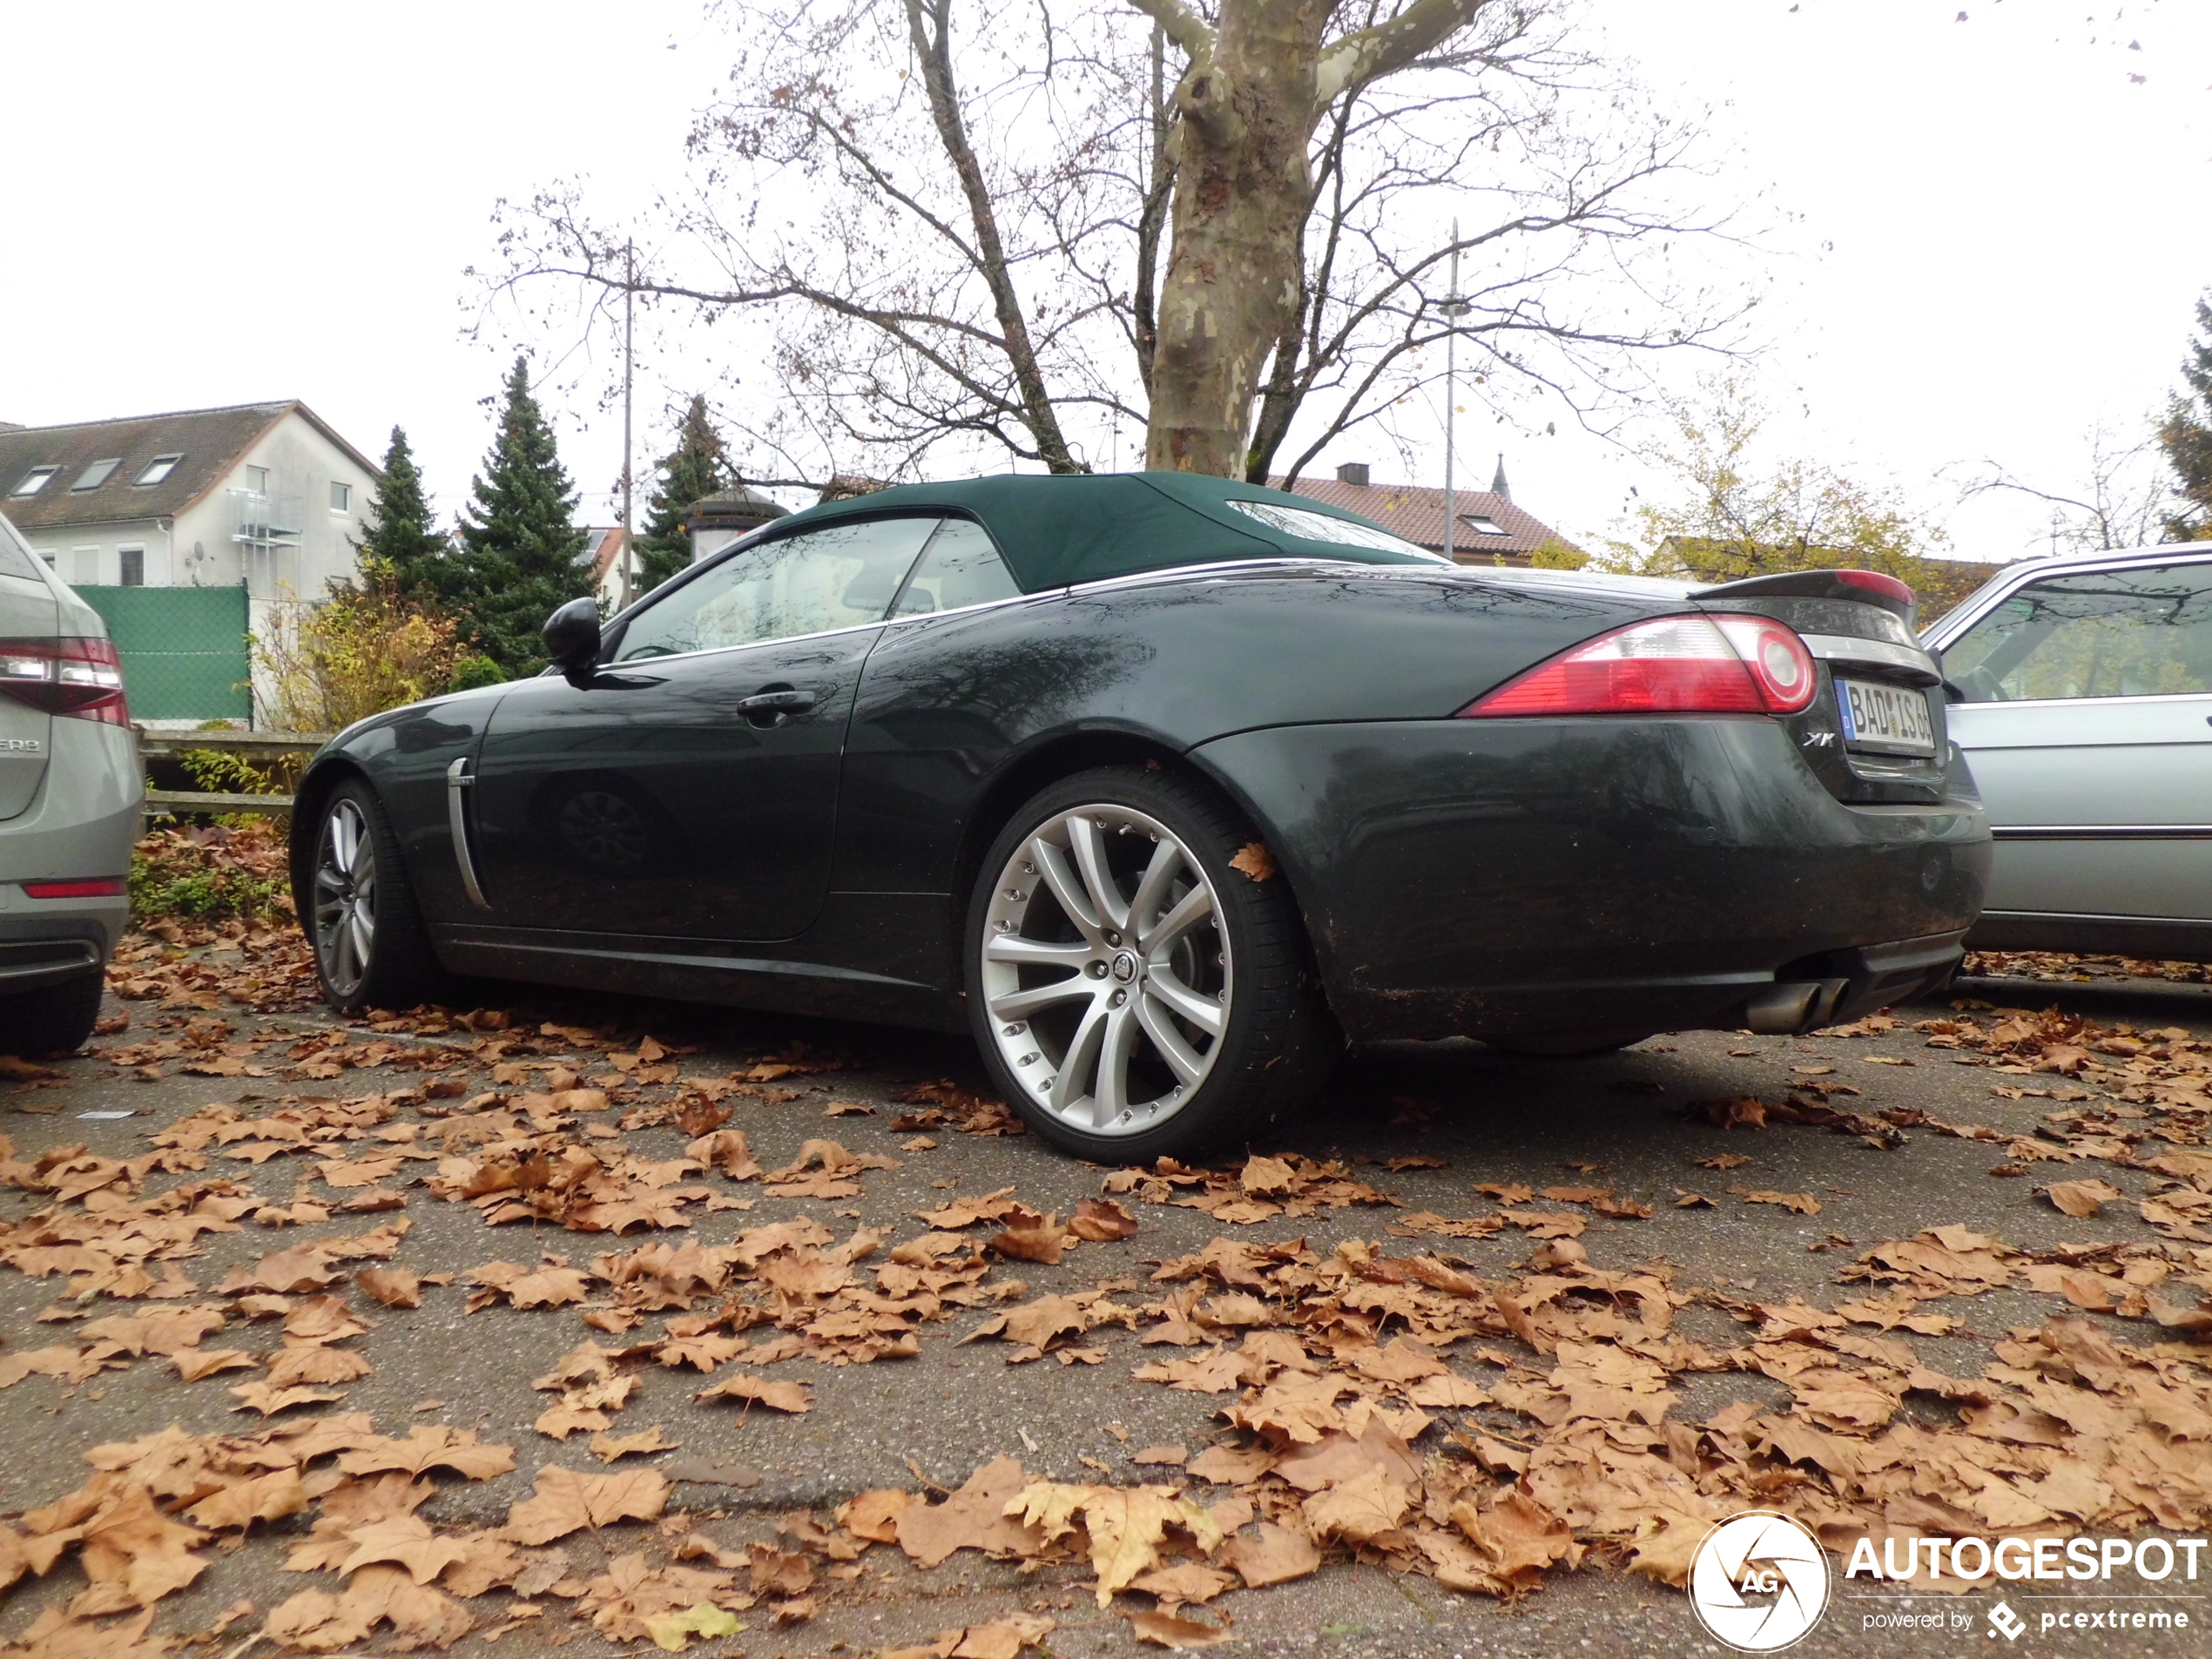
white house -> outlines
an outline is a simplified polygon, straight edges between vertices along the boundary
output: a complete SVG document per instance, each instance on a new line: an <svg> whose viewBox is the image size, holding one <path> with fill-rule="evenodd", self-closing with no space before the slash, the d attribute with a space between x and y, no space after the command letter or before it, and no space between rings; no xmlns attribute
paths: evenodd
<svg viewBox="0 0 2212 1659"><path fill-rule="evenodd" d="M362 515L381 474L377 467L305 405L296 400L59 426L0 426L0 509L64 580L80 586L246 586L255 601L320 597L327 578L355 575Z"/></svg>

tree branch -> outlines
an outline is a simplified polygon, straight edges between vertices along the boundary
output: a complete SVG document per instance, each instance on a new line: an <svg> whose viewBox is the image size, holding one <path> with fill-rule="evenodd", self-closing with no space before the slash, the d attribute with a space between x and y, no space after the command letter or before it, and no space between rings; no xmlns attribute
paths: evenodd
<svg viewBox="0 0 2212 1659"><path fill-rule="evenodd" d="M1211 56L1215 37L1213 29L1182 0L1128 0L1134 8L1152 19L1195 64Z"/></svg>
<svg viewBox="0 0 2212 1659"><path fill-rule="evenodd" d="M1347 89L1355 89L1413 64L1471 23L1489 0L1416 0L1406 10L1379 24L1356 31L1324 48L1316 72L1315 107L1325 107ZM1146 6L1146 0L1131 0L1131 3ZM1177 3L1177 0L1156 0L1159 3Z"/></svg>

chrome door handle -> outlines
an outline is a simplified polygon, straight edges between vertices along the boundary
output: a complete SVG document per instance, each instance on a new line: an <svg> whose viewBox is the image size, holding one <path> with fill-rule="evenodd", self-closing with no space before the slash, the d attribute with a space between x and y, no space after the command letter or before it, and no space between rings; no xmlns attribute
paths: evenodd
<svg viewBox="0 0 2212 1659"><path fill-rule="evenodd" d="M737 705L739 711L748 714L763 713L793 713L807 711L813 707L817 699L813 692L787 689L765 691L740 699Z"/></svg>
<svg viewBox="0 0 2212 1659"><path fill-rule="evenodd" d="M477 875L469 838L465 805L467 790L477 783L467 756L455 759L447 769L447 795L449 826L456 864L463 887L472 904L482 910L491 908Z"/></svg>
<svg viewBox="0 0 2212 1659"><path fill-rule="evenodd" d="M815 693L786 685L771 687L737 701L736 709L747 724L758 729L772 729L814 707L817 700Z"/></svg>

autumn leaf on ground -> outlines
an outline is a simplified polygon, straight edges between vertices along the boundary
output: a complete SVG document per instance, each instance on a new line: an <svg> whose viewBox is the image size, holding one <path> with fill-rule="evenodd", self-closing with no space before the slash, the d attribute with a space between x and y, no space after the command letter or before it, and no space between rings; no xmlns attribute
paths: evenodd
<svg viewBox="0 0 2212 1659"><path fill-rule="evenodd" d="M192 1506L185 1512L196 1524L213 1529L242 1528L257 1520L274 1520L305 1508L307 1500L297 1469L286 1468L257 1477L239 1480Z"/></svg>
<svg viewBox="0 0 2212 1659"><path fill-rule="evenodd" d="M1753 1190L1732 1186L1729 1190L1741 1197L1746 1204L1770 1204L1784 1208L1798 1214L1817 1216L1823 1208L1817 1199L1809 1194L1790 1193L1770 1190Z"/></svg>
<svg viewBox="0 0 2212 1659"><path fill-rule="evenodd" d="M1186 1650L1209 1647L1234 1640L1233 1629L1226 1626L1214 1626L1159 1611L1150 1611L1129 1615L1132 1632L1139 1642L1174 1650Z"/></svg>
<svg viewBox="0 0 2212 1659"><path fill-rule="evenodd" d="M1698 1166L1718 1171L1724 1171L1742 1166L1750 1162L1750 1157L1732 1153L1723 1153L1707 1157L1693 1160Z"/></svg>
<svg viewBox="0 0 2212 1659"><path fill-rule="evenodd" d="M2127 1195L2100 1178L2081 1181L2054 1183L2044 1190L2044 1194L2056 1208L2069 1217L2085 1218L2098 1215L2103 1204L2124 1200Z"/></svg>
<svg viewBox="0 0 2212 1659"><path fill-rule="evenodd" d="M532 1497L511 1506L505 1532L511 1540L527 1545L541 1545L583 1528L604 1527L623 1520L656 1520L663 1512L668 1494L668 1481L656 1471L642 1470L607 1475L597 1475L550 1466L539 1473Z"/></svg>
<svg viewBox="0 0 2212 1659"><path fill-rule="evenodd" d="M1086 1198L1079 1203L1067 1231L1077 1238L1090 1242L1110 1242L1131 1237L1140 1229L1135 1217L1123 1205L1111 1199Z"/></svg>
<svg viewBox="0 0 2212 1659"><path fill-rule="evenodd" d="M595 1434L589 1446L593 1455L604 1463L610 1464L625 1456L656 1453L676 1448L678 1443L665 1440L661 1426L657 1425L641 1433L617 1437L603 1433Z"/></svg>
<svg viewBox="0 0 2212 1659"><path fill-rule="evenodd" d="M1271 851L1264 843L1254 841L1244 845L1236 855L1230 860L1230 867L1245 875L1256 883L1264 882L1277 873L1277 864Z"/></svg>
<svg viewBox="0 0 2212 1659"><path fill-rule="evenodd" d="M1009 1217L1005 1229L988 1241L988 1247L1007 1257L1046 1264L1056 1264L1062 1260L1069 1231L1061 1225L1056 1211L1041 1217L1032 1211L1016 1210Z"/></svg>
<svg viewBox="0 0 2212 1659"><path fill-rule="evenodd" d="M419 1425L401 1440L373 1435L354 1448L341 1453L338 1467L345 1474L360 1476L395 1470L416 1477L435 1467L448 1467L470 1480L482 1480L512 1471L516 1466L511 1447L480 1444L475 1430L458 1430L444 1425Z"/></svg>
<svg viewBox="0 0 2212 1659"><path fill-rule="evenodd" d="M339 1393L305 1386L278 1389L264 1381L233 1386L230 1390L241 1402L234 1410L252 1409L266 1417L301 1405L334 1400L343 1397Z"/></svg>
<svg viewBox="0 0 2212 1659"><path fill-rule="evenodd" d="M695 1395L696 1399L726 1398L758 1402L786 1413L805 1413L813 1408L803 1384L791 1380L774 1381L741 1373Z"/></svg>
<svg viewBox="0 0 2212 1659"><path fill-rule="evenodd" d="M1715 1126L1729 1130L1740 1125L1756 1129L1766 1128L1769 1109L1765 1103L1756 1097L1746 1096L1693 1102L1686 1108L1689 1115Z"/></svg>
<svg viewBox="0 0 2212 1659"><path fill-rule="evenodd" d="M415 1308L421 1305L420 1281L415 1273L403 1268L368 1268L355 1274L355 1285L366 1294L383 1305L398 1308Z"/></svg>
<svg viewBox="0 0 2212 1659"><path fill-rule="evenodd" d="M1071 1531L1074 1515L1081 1513L1089 1539L1091 1564L1097 1577L1096 1594L1098 1607L1109 1606L1113 1594L1157 1564L1158 1549L1170 1524L1186 1530L1208 1554L1219 1547L1223 1534L1207 1513L1176 1488L1157 1487L1118 1487L1035 1481L1007 1503L1005 1513L1042 1528L1048 1540Z"/></svg>
<svg viewBox="0 0 2212 1659"><path fill-rule="evenodd" d="M898 1540L897 1522L899 1515L914 1501L912 1494L902 1489L888 1488L864 1492L838 1507L833 1515L838 1523L855 1536L875 1542L893 1543Z"/></svg>
<svg viewBox="0 0 2212 1659"><path fill-rule="evenodd" d="M1248 1588L1258 1588L1316 1573L1321 1563L1320 1552L1303 1531L1263 1521L1255 1537L1240 1533L1228 1540L1220 1554L1223 1563L1238 1573Z"/></svg>
<svg viewBox="0 0 2212 1659"><path fill-rule="evenodd" d="M685 1651L691 1635L707 1638L733 1635L745 1628L732 1613L702 1602L681 1612L647 1619L644 1622L646 1632L658 1647L671 1652Z"/></svg>

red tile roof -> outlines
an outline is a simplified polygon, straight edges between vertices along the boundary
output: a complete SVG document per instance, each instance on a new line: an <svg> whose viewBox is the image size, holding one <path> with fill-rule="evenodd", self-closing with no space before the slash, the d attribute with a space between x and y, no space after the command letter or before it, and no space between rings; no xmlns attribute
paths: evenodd
<svg viewBox="0 0 2212 1659"><path fill-rule="evenodd" d="M1291 488L1297 494L1365 516L1408 541L1440 553L1444 549L1444 491L1440 489L1395 484L1349 484L1333 479L1301 477ZM1460 522L1453 536L1453 557L1463 563L1487 563L1501 553L1518 563L1548 540L1574 545L1506 497L1485 490L1455 489L1453 509ZM1502 535L1481 531L1471 521L1486 518L1506 532ZM1280 478L1270 481L1278 488L1285 488Z"/></svg>

